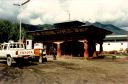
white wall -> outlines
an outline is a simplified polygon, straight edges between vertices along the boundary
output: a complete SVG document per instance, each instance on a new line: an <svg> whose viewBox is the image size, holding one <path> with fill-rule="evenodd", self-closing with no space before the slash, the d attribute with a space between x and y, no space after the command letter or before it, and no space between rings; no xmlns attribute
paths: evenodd
<svg viewBox="0 0 128 84"><path fill-rule="evenodd" d="M121 49L126 50L124 49L128 48L128 42L124 41L120 41L122 42L104 42L103 45L103 51L114 51L112 50L120 51ZM96 51L99 51L100 47L100 45L98 43L96 46Z"/></svg>
<svg viewBox="0 0 128 84"><path fill-rule="evenodd" d="M26 49L32 49L32 40L26 40Z"/></svg>
<svg viewBox="0 0 128 84"><path fill-rule="evenodd" d="M43 43L34 43L34 49L43 49Z"/></svg>

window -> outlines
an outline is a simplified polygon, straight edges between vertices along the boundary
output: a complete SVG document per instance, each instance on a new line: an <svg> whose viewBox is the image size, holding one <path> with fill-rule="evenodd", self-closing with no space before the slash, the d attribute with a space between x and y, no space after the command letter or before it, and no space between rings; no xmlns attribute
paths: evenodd
<svg viewBox="0 0 128 84"><path fill-rule="evenodd" d="M20 44L17 44L17 48L20 48Z"/></svg>
<svg viewBox="0 0 128 84"><path fill-rule="evenodd" d="M16 48L16 44L13 44L13 48Z"/></svg>
<svg viewBox="0 0 128 84"><path fill-rule="evenodd" d="M24 48L24 44L21 44L21 48Z"/></svg>
<svg viewBox="0 0 128 84"><path fill-rule="evenodd" d="M27 45L29 45L29 41L27 41Z"/></svg>
<svg viewBox="0 0 128 84"><path fill-rule="evenodd" d="M13 46L14 45L10 44L10 48L13 48Z"/></svg>
<svg viewBox="0 0 128 84"><path fill-rule="evenodd" d="M4 49L3 48L3 45L0 45L0 50Z"/></svg>
<svg viewBox="0 0 128 84"><path fill-rule="evenodd" d="M17 44L17 48L23 48L24 46L24 44Z"/></svg>
<svg viewBox="0 0 128 84"><path fill-rule="evenodd" d="M7 48L7 44L4 45L4 50L8 49Z"/></svg>

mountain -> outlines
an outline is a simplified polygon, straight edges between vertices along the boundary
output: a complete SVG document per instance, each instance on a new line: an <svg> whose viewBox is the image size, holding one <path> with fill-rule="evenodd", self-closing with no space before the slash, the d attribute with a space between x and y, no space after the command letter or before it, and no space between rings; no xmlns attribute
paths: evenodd
<svg viewBox="0 0 128 84"><path fill-rule="evenodd" d="M128 31L122 29L111 24L103 24L98 22L94 22L96 23L91 24L97 27L105 29L113 32L113 34L120 34L118 35L128 34Z"/></svg>
<svg viewBox="0 0 128 84"><path fill-rule="evenodd" d="M22 27L29 31L32 31L39 30L38 26L34 25L26 24L22 24Z"/></svg>
<svg viewBox="0 0 128 84"><path fill-rule="evenodd" d="M39 25L34 25L26 24L22 24L22 28L23 26L26 30L31 31L46 30L48 30L53 29L53 25L49 24Z"/></svg>

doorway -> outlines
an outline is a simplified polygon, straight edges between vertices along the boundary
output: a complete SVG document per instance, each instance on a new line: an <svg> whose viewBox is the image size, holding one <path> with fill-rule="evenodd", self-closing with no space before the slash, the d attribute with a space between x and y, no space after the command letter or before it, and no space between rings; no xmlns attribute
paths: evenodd
<svg viewBox="0 0 128 84"><path fill-rule="evenodd" d="M82 42L74 41L66 41L61 45L62 55L71 55L77 57L83 57L84 49L84 44Z"/></svg>

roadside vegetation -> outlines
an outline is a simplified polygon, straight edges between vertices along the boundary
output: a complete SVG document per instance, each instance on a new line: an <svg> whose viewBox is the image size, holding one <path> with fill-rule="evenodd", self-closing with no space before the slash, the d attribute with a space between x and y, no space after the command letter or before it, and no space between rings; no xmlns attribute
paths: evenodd
<svg viewBox="0 0 128 84"><path fill-rule="evenodd" d="M10 41L8 40L12 40L17 41L19 38L19 24L17 23L11 23L10 21L4 20L1 19L0 22L0 43ZM25 38L30 37L26 34L27 30L24 28L22 28L22 36Z"/></svg>
<svg viewBox="0 0 128 84"><path fill-rule="evenodd" d="M18 41L19 37L19 23L13 23L9 21L1 19L0 20L0 43L7 42L10 40ZM53 28L53 25L49 24L39 25L34 25L26 24L22 23L22 34L21 32L23 39L33 39L33 37L32 36L27 34L28 31L45 30L48 30Z"/></svg>

